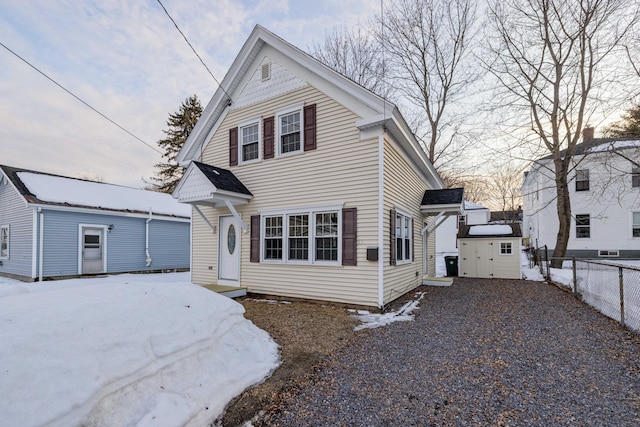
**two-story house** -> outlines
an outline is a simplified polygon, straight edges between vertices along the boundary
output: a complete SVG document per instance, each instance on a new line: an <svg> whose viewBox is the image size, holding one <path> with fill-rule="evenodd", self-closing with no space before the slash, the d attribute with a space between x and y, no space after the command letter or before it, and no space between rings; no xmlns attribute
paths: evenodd
<svg viewBox="0 0 640 427"><path fill-rule="evenodd" d="M640 258L640 153L640 141L619 139L593 139L593 128L586 128L583 133L583 142L577 145L569 178L572 219L567 255L586 258L605 258L609 257ZM556 198L552 158L544 157L534 162L523 183L523 235L530 238L529 246L540 247L546 245L552 251L554 247L558 230L558 222L556 210Z"/></svg>
<svg viewBox="0 0 640 427"><path fill-rule="evenodd" d="M462 189L441 190L443 183L396 106L336 72L258 25L248 38L177 158L187 169L174 194L179 201L193 205L192 246L192 280L195 284L240 286L256 293L342 302L380 307L423 283L424 277L435 275L435 234L430 232L430 217L458 214L462 207Z"/></svg>

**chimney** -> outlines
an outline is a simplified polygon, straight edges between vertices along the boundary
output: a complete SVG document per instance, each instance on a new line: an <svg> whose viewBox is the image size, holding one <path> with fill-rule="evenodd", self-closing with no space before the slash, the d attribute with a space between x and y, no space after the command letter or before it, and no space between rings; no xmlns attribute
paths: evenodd
<svg viewBox="0 0 640 427"><path fill-rule="evenodd" d="M582 130L583 142L585 142L590 141L594 139L594 127L588 125Z"/></svg>

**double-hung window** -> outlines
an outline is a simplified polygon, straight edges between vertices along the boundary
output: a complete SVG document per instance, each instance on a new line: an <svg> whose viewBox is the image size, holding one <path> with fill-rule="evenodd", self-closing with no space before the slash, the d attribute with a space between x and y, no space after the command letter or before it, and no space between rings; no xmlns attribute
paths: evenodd
<svg viewBox="0 0 640 427"><path fill-rule="evenodd" d="M239 125L240 153L240 163L252 162L260 159L260 118L254 119Z"/></svg>
<svg viewBox="0 0 640 427"><path fill-rule="evenodd" d="M280 111L276 113L277 151L279 155L283 155L297 153L303 151L303 105L301 104Z"/></svg>
<svg viewBox="0 0 640 427"><path fill-rule="evenodd" d="M631 172L632 180L632 187L636 188L640 187L640 167L636 165L632 166L632 174Z"/></svg>
<svg viewBox="0 0 640 427"><path fill-rule="evenodd" d="M396 228L396 260L397 264L411 262L412 258L411 249L412 251L412 219L410 216L397 212L395 224Z"/></svg>
<svg viewBox="0 0 640 427"><path fill-rule="evenodd" d="M576 222L576 238L590 238L590 214L579 214L575 216Z"/></svg>
<svg viewBox="0 0 640 427"><path fill-rule="evenodd" d="M632 236L635 237L640 237L640 212L633 212L632 215Z"/></svg>
<svg viewBox="0 0 640 427"><path fill-rule="evenodd" d="M281 260L283 256L283 216L268 216L264 218L264 260Z"/></svg>
<svg viewBox="0 0 640 427"><path fill-rule="evenodd" d="M341 210L318 209L300 212L296 211L287 213L263 215L263 222L262 256L264 261L291 263L326 264L337 265L340 260L340 256Z"/></svg>
<svg viewBox="0 0 640 427"><path fill-rule="evenodd" d="M338 261L338 212L324 212L315 214L315 261Z"/></svg>
<svg viewBox="0 0 640 427"><path fill-rule="evenodd" d="M576 170L576 185L575 190L578 191L588 191L589 189L589 170L587 169L582 169L580 170Z"/></svg>
<svg viewBox="0 0 640 427"><path fill-rule="evenodd" d="M9 225L4 225L0 227L0 259L9 259L9 251L10 245L9 247L10 242Z"/></svg>

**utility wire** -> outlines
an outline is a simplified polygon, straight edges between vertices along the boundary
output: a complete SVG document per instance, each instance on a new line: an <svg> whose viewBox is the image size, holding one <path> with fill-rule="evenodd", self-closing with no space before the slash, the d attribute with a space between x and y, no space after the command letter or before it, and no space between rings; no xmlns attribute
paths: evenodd
<svg viewBox="0 0 640 427"><path fill-rule="evenodd" d="M164 154L161 151L143 140L116 122L73 93L25 59L1 42L0 43L1 46L46 78L63 90L99 115L131 136L148 147L160 154Z"/></svg>
<svg viewBox="0 0 640 427"><path fill-rule="evenodd" d="M177 30L180 34L204 67L213 79L228 97L230 101L231 100L230 96L222 86L205 63L201 57L197 52L193 46L179 27L176 22L169 13L163 4L161 0L157 0L158 4L161 6L165 13L172 22Z"/></svg>

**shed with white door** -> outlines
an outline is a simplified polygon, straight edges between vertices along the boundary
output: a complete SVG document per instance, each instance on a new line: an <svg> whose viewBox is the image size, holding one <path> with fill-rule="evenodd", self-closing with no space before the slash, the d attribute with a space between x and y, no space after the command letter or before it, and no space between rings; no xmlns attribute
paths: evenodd
<svg viewBox="0 0 640 427"><path fill-rule="evenodd" d="M190 208L177 202L168 194L67 177L36 171L0 165L0 275L30 281L79 275L188 269L190 264Z"/></svg>
<svg viewBox="0 0 640 427"><path fill-rule="evenodd" d="M520 258L522 233L519 223L511 224L496 224L460 226L458 237L460 250L459 265L459 277L485 278L503 278L520 279L522 275Z"/></svg>

